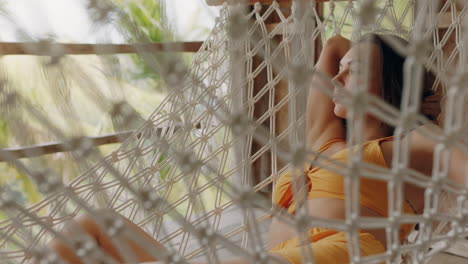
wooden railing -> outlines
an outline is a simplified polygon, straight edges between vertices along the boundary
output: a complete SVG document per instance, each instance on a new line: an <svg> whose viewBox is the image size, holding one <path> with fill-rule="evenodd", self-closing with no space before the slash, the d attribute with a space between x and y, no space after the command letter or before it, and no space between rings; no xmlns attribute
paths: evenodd
<svg viewBox="0 0 468 264"><path fill-rule="evenodd" d="M77 55L88 55L92 54L103 55L115 54L138 53L174 52L197 52L202 46L203 42L177 42L155 43L118 44L73 44L61 43L47 42L16 42L0 43L0 55L35 55L42 56Z"/></svg>
<svg viewBox="0 0 468 264"><path fill-rule="evenodd" d="M4 155L0 155L0 161L6 161L2 156L6 155L15 159L35 157L43 155L64 152L74 151L79 149L81 144L85 141L92 143L95 146L99 146L108 144L121 143L134 133L134 131L123 132L110 134L101 136L89 137L81 137L73 139L67 142L58 142L42 144L24 147L0 149L0 152L3 152Z"/></svg>
<svg viewBox="0 0 468 264"><path fill-rule="evenodd" d="M279 3L280 4L291 4L292 0L244 0L246 4L253 5L258 2L259 3L263 5L267 5L271 4L275 1ZM230 3L238 3L238 1L222 0L206 0L206 3L211 6L218 6L224 4L225 2ZM315 0L316 3L323 2L329 2L329 0ZM337 1L348 1L346 0L334 0Z"/></svg>
<svg viewBox="0 0 468 264"><path fill-rule="evenodd" d="M46 42L18 42L0 43L0 55L35 55L39 56L64 55L102 55L117 54L140 53L173 52L197 52L202 46L203 42L177 42L155 43L125 44L73 44ZM34 157L53 153L74 151L80 148L80 143L85 140L91 143L95 146L99 146L109 144L120 143L127 139L134 131L123 132L91 137L83 137L74 139L67 142L55 142L30 146L0 149L5 155L16 159ZM5 160L0 154L0 162Z"/></svg>
<svg viewBox="0 0 468 264"><path fill-rule="evenodd" d="M67 152L79 150L84 142L92 144L95 147L109 144L122 143L137 131L132 130L130 131L119 132L98 136L88 137L84 136L71 139L65 142L54 142L23 147L9 148L0 148L0 162L7 160L3 157L11 157L14 159L27 158L62 152ZM157 127L154 135L160 135L163 129L168 127ZM195 129L200 129L203 127L199 122L193 125ZM178 130L181 126L176 125L174 130ZM137 134L135 137L140 138L141 134Z"/></svg>

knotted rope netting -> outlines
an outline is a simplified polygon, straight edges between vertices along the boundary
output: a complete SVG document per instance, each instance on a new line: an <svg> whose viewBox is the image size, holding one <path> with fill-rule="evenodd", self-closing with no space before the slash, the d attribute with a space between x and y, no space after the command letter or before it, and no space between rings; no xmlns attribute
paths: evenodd
<svg viewBox="0 0 468 264"><path fill-rule="evenodd" d="M467 153L465 109L466 87L466 5L461 1L406 1L403 9L395 10L393 1L329 1L325 14L318 13L316 1L295 0L290 9L276 2L267 5L225 4L212 31L188 68L176 57L144 54L145 59L166 81L167 97L137 131L109 156L102 156L86 138L70 140L60 133L43 113L31 111L38 120L50 125L51 132L80 148L72 154L78 163L99 159L92 168L66 185L51 167L27 164L7 151L0 150L1 157L31 178L46 198L27 208L17 203L7 185L1 189L0 212L9 218L0 224L1 263L22 263L27 253L50 263L60 263L59 258L42 246L56 235L85 259L113 263L86 236L64 237L58 233L63 224L78 214L89 213L112 236L123 236L138 243L144 241L136 234L128 231L119 219L108 218L94 213L97 208L113 209L136 223L169 249L171 259L166 253L150 251L157 258L173 263L199 257L214 263L229 255L244 257L255 263L266 263L267 249L265 226L272 212L296 228L300 234L307 234L308 227L320 226L347 231L352 263L398 263L403 255L412 263L423 263L436 253L462 242L467 235L467 188L456 184L447 178L447 163L450 158L450 147L456 145ZM371 112L380 119L396 127L393 162L390 169L362 164L360 155L356 155L348 164L338 164L332 169L345 176L346 187L346 221L328 220L301 214L289 215L274 206L264 193L282 173L291 168L302 168L312 153L305 149L305 109L307 93L314 70L317 46L329 37L331 27L331 34L348 32L354 41L367 32L392 33L410 40L407 49L389 39L389 44L406 57L404 98L400 110L368 94L365 87L358 87L345 101L356 126L361 127L364 113ZM419 113L421 85L420 72L424 66L432 70L436 77L433 89L442 89L446 95L442 129L435 125L426 127L421 133L437 143L432 175L426 176L408 168L408 132L427 120ZM359 217L359 180L361 176L388 181L389 218ZM385 228L387 235L387 251L381 255L361 257L357 230L364 228ZM422 215L407 215L402 212L402 188L404 181L425 188L425 206ZM3 85L1 104L14 105L20 101L27 111L34 108L25 102L12 86ZM254 183L251 166L268 152L269 168ZM400 243L398 236L401 223L419 224L419 228L404 245ZM60 47L55 44L44 42L35 44L52 58L60 57ZM353 135L353 128L348 126L348 144L359 146L363 139ZM95 7L103 17L117 15L105 4ZM260 115L254 114L256 102L263 98L268 100ZM304 263L313 263L311 247L304 245ZM133 254L123 246L117 245L124 258L132 264ZM266 72L266 80L259 89L254 89L259 72ZM281 83L288 83L287 93L280 97L275 89ZM116 112L123 120L130 121L131 115L122 107ZM288 126L278 129L278 118L287 118ZM273 15L279 21L272 26L265 22ZM323 166L325 157L313 161L316 166ZM294 189L305 183L297 176ZM138 29L129 24L128 29L138 36ZM288 109L288 115L279 115L280 109ZM252 150L253 141L262 147ZM367 61L366 54L361 54L362 61ZM441 197L451 197L445 203Z"/></svg>

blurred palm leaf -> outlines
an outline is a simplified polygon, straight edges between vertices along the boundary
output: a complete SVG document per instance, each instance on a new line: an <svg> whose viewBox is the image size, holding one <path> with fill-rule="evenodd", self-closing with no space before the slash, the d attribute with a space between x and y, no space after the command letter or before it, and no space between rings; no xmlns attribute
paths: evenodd
<svg viewBox="0 0 468 264"><path fill-rule="evenodd" d="M174 40L173 30L172 30L167 18L164 0L114 0L128 16L129 21L122 21L121 25L127 30L130 35L127 41L131 42L136 41L142 41L142 36L146 42L161 42ZM161 79L159 73L140 55L132 55L132 59L137 67L132 77L135 79L150 78L156 81ZM139 29L137 34L134 29ZM158 56L164 56L166 55L158 54Z"/></svg>

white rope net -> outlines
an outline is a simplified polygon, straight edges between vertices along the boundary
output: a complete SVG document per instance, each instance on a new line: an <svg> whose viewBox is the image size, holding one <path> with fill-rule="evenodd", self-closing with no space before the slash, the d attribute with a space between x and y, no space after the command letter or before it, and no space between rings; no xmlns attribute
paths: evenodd
<svg viewBox="0 0 468 264"><path fill-rule="evenodd" d="M365 32L392 33L410 40L410 48L404 49L396 43L388 43L407 56L406 82L402 108L398 110L358 89L346 101L358 125L364 112L372 112L382 120L396 127L392 167L387 169L363 164L359 157L346 164L337 164L336 169L346 178L347 219L342 221L283 214L278 214L302 234L307 234L307 227L318 226L347 231L351 263L400 263L403 255L411 263L425 263L435 254L463 241L467 234L467 190L447 178L448 149L456 144L468 155L468 147L465 139L466 31L464 15L467 7L460 1L405 1L404 8L394 9L394 0L329 2L324 15L318 13L315 1L296 1L289 9L275 2L268 6L224 5L210 35L187 69L177 57L143 54L153 70L162 74L167 85L167 97L137 131L109 156L102 156L86 138L73 139L81 147L72 154L78 164L100 159L88 171L67 184L47 165L29 164L0 149L1 157L32 178L46 198L27 209L15 201L8 186L3 186L0 199L0 213L9 219L0 223L0 258L3 263L23 263L26 254L32 254L46 263L61 263L50 251L44 249L45 242L57 236L73 248L87 262L114 263L85 237L59 237L58 231L67 221L80 214L89 213L110 235L122 235L138 243L142 241L138 235L127 230L118 219L108 219L94 211L100 208L112 209L129 218L169 249L171 258L161 252L149 251L156 258L172 263L198 258L214 263L233 255L259 263L265 262L268 244L266 229L273 206L266 193L279 176L292 166L302 168L308 153L304 149L304 115L309 81L313 74L316 45L324 43L330 28L335 33L349 34L355 41ZM422 175L408 168L408 143L404 135L425 119L419 112L421 86L416 74L423 64L436 74L434 89L443 89L446 97L442 129L434 125L420 132L437 143L432 175ZM388 181L389 218L359 218L359 179L363 176ZM387 235L387 251L380 255L361 257L356 230L364 227L385 228ZM425 206L422 214L414 216L402 214L402 188L404 181L425 188ZM407 243L401 244L398 238L401 223L418 223L419 228ZM1 104L14 106L22 98L11 85L1 91ZM47 116L31 110L40 121L50 125L50 131L68 142L72 142L50 123ZM305 244L303 263L315 263L309 247ZM130 263L135 259L131 251L117 245L124 258ZM47 43L39 43L53 59L57 56L57 50ZM122 108L116 114L128 121L133 117ZM277 86L285 83L289 85L284 95L278 95ZM266 22L273 16L279 21L273 27ZM257 79L261 72L266 78L259 88ZM262 161L261 170L253 170L252 165ZM325 161L319 158L314 165L321 166ZM280 127L279 120L286 120L288 125ZM258 100L263 100L262 109L258 110ZM348 140L350 145L363 142ZM102 5L97 10L103 11L108 6ZM28 110L28 105L23 100L22 105ZM442 197L452 197L444 203Z"/></svg>

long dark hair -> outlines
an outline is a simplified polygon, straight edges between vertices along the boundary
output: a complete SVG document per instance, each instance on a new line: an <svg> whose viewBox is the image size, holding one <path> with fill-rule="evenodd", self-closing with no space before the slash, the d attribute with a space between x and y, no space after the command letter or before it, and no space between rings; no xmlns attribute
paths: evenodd
<svg viewBox="0 0 468 264"><path fill-rule="evenodd" d="M404 64L406 57L402 56L395 51L384 39L391 38L394 40L399 42L405 46L408 46L408 42L402 38L392 35L385 35L385 36L374 34L366 34L361 38L360 43L365 41L376 44L379 48L382 62L382 96L386 102L399 109L401 105L403 90ZM426 70L424 73L423 80L422 98L429 96L434 94L432 87L435 77L431 72ZM427 115L425 115L430 119L433 118Z"/></svg>

